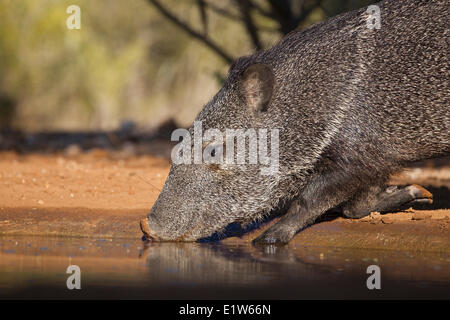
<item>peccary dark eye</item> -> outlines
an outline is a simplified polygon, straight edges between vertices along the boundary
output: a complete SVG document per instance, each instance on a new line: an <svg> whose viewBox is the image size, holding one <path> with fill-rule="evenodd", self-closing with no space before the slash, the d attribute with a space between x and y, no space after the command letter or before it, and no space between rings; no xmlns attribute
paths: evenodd
<svg viewBox="0 0 450 320"><path fill-rule="evenodd" d="M205 163L210 164L212 163L219 164L222 162L224 150L224 146L221 144L210 144L204 149L204 153L203 154Z"/></svg>

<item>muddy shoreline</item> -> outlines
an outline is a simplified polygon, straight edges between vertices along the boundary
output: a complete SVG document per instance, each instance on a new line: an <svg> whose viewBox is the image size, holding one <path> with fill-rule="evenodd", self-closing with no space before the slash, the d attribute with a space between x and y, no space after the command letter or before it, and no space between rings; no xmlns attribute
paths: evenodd
<svg viewBox="0 0 450 320"><path fill-rule="evenodd" d="M375 215L359 221L341 218L317 223L298 234L288 246L294 247L299 245L340 247L345 248L403 250L439 252L450 252L450 221L447 210L409 210L404 212L379 216ZM1 208L0 213L0 236L44 236L129 239L139 239L142 235L137 222L146 214L146 210L114 210L75 208ZM257 229L238 237L229 237L220 241L229 244L248 244L275 221L276 219Z"/></svg>

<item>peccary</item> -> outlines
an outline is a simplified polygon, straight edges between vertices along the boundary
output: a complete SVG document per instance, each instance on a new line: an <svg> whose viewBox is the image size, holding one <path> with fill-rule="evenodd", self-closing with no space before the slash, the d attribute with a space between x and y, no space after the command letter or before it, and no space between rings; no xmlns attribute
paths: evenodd
<svg viewBox="0 0 450 320"><path fill-rule="evenodd" d="M232 222L247 223L264 218L276 208L288 207L287 211L279 220L254 241L261 244L286 243L330 208L340 209L347 218L361 218L373 211L389 211L414 202L431 202L432 194L420 186L386 187L390 174L412 162L450 154L449 112L448 24L450 7L447 0L386 0L378 3L380 18L379 28L370 28L371 13L364 8L340 15L300 32L292 32L270 49L240 58L232 65L222 88L197 116L204 129L217 128L223 132L227 128L279 128L279 171L272 175L260 174L259 165L191 164L173 164L163 189L141 228L149 239L164 241L193 241L220 231Z"/></svg>

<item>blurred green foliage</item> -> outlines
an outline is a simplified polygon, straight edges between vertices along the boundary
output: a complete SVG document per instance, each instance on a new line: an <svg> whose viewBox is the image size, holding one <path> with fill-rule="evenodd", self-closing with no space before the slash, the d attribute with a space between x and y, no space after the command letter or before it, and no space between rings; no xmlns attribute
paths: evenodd
<svg viewBox="0 0 450 320"><path fill-rule="evenodd" d="M28 130L63 130L115 129L122 119L130 119L146 126L152 126L172 116L183 125L189 124L196 114L218 89L220 76L226 74L227 66L216 54L169 22L145 0L110 0L106 1L78 0L0 0L0 126ZM218 14L211 13L208 22L208 32L210 37L215 39L235 57L251 53L253 49L243 25ZM302 27L335 14L374 1L343 1L325 0L326 7L312 12ZM164 4L185 21L201 30L201 20L194 1L164 0ZM81 30L69 30L66 26L66 8L73 3L81 7ZM281 34L271 31L261 33L262 42L268 48L281 38ZM273 21L258 16L258 24L268 28L273 27Z"/></svg>

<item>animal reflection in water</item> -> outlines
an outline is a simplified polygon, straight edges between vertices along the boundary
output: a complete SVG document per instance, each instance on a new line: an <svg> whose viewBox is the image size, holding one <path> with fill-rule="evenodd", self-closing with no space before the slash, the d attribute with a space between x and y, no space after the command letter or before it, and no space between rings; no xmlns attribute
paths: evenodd
<svg viewBox="0 0 450 320"><path fill-rule="evenodd" d="M311 284L324 282L356 279L358 284L367 277L366 269L369 265L376 264L383 268L384 276L399 280L442 281L450 281L450 272L436 272L436 270L450 270L450 262L445 260L442 253L413 253L383 250L352 249L330 247L296 246L269 246L234 245L219 243L148 243L141 253L141 259L145 259L152 283L185 283L203 285L259 285L284 284L295 286L308 282Z"/></svg>
<svg viewBox="0 0 450 320"><path fill-rule="evenodd" d="M170 281L177 282L195 282L201 284L240 284L265 282L275 280L288 280L292 275L301 273L306 276L313 271L310 265L303 262L289 248L273 246L260 247L244 246L232 246L220 244L185 243L149 243L143 250L141 257L146 259L147 266L150 270L159 271L154 280L164 282Z"/></svg>

